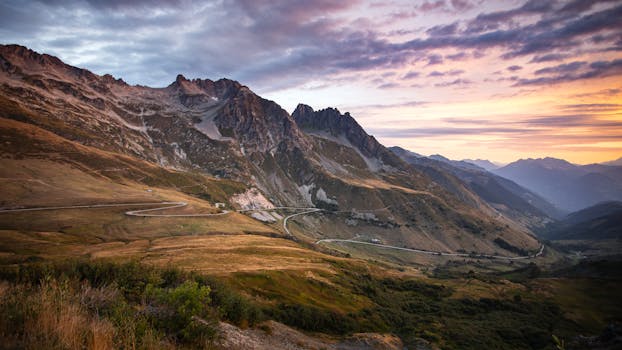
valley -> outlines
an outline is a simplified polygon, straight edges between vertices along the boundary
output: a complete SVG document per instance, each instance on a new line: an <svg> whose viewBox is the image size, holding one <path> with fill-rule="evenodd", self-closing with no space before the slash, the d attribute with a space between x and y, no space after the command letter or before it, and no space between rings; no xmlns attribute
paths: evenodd
<svg viewBox="0 0 622 350"><path fill-rule="evenodd" d="M53 348L111 348L189 348L396 349L554 349L553 335L567 341L568 349L584 348L582 335L596 338L621 321L622 310L616 301L622 286L619 249L610 246L620 238L616 204L607 205L610 218L602 222L602 207L578 215L582 220L559 220L557 208L531 190L478 167L415 155L382 145L349 114L330 108L317 111L301 103L291 115L274 102L264 99L233 80L189 80L181 75L166 88L133 87L120 80L64 64L57 58L14 45L0 46L0 278L0 309L9 319L0 322L0 336L9 348L35 348L51 343ZM63 335L64 316L80 322L79 339ZM600 250L575 249L586 242L602 245ZM594 223L601 225L602 237L590 237ZM596 345L617 345L610 339Z"/></svg>

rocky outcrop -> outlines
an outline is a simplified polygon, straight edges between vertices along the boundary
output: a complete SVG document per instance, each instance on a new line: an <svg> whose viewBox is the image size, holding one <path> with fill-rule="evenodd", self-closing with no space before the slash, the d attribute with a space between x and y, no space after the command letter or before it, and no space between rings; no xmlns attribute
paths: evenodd
<svg viewBox="0 0 622 350"><path fill-rule="evenodd" d="M360 151L363 156L380 160L383 164L398 167L402 164L401 160L388 150L372 136L368 134L348 112L341 114L336 108L328 108L318 111L314 111L309 105L299 104L292 115L297 124L305 131L313 133L316 132L325 133L337 139L347 140L347 142Z"/></svg>

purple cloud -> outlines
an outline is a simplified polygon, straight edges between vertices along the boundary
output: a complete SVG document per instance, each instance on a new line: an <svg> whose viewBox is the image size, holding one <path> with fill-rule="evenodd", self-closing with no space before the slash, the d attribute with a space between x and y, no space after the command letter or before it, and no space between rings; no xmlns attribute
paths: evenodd
<svg viewBox="0 0 622 350"><path fill-rule="evenodd" d="M442 55L434 54L427 56L428 63L426 64L429 65L433 65L442 64L444 60Z"/></svg>
<svg viewBox="0 0 622 350"><path fill-rule="evenodd" d="M514 86L539 85L548 85L566 82L612 76L617 75L622 75L622 59L607 61L599 61L593 62L588 65L584 62L579 61L546 68L539 70L540 74L553 74L549 76L530 79L520 79Z"/></svg>
<svg viewBox="0 0 622 350"><path fill-rule="evenodd" d="M416 78L420 76L420 72L410 71L401 78L404 79L412 79Z"/></svg>

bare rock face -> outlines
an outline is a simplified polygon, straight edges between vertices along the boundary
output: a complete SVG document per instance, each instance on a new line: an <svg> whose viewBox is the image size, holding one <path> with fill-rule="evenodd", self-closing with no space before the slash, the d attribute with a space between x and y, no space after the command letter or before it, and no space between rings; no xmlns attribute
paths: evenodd
<svg viewBox="0 0 622 350"><path fill-rule="evenodd" d="M378 159L384 163L395 167L399 167L401 162L393 153L389 151L372 136L368 135L364 130L348 112L341 114L336 108L327 108L319 111L315 111L309 106L300 103L292 115L297 124L305 131L314 132L325 132L333 137L338 138L342 137L359 150L366 157Z"/></svg>

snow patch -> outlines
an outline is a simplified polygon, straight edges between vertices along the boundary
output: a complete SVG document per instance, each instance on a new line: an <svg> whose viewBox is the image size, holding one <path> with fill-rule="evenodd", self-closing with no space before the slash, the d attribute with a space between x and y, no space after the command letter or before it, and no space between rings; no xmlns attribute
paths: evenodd
<svg viewBox="0 0 622 350"><path fill-rule="evenodd" d="M231 202L237 204L240 208L244 210L253 209L270 209L275 207L257 188L249 188L246 192L234 195L230 199Z"/></svg>

